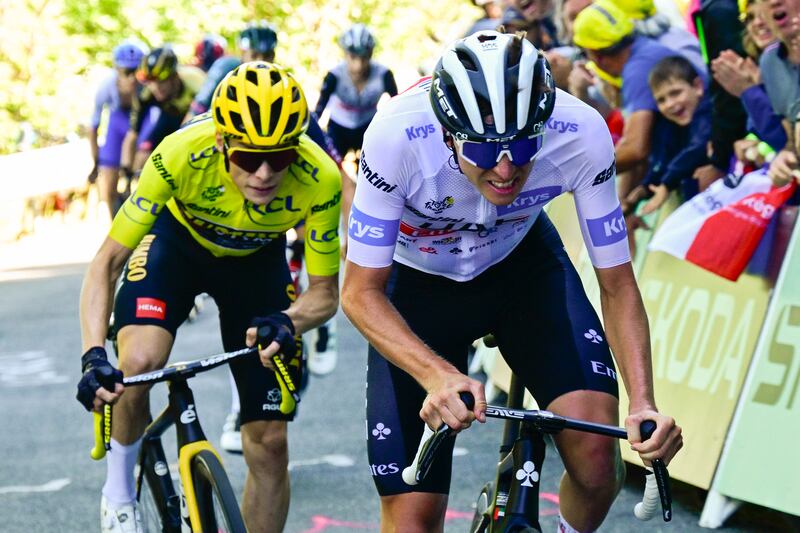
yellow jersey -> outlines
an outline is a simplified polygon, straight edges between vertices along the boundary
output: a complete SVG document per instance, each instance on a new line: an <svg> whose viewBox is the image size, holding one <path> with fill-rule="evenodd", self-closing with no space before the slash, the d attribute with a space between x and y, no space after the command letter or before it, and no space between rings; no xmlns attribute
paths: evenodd
<svg viewBox="0 0 800 533"><path fill-rule="evenodd" d="M176 132L166 137L156 148L143 167L137 187L115 216L109 236L127 248L134 249L151 228L162 209L166 207L200 244L216 256L242 256L252 253L305 220L305 250L308 274L321 276L337 274L339 268L339 239L338 234L341 198L341 176L334 161L304 133L300 138L297 161L289 166L286 174L278 187L275 198L266 205L256 205L246 200L225 168L224 157L216 148L214 123L209 113L200 115Z"/></svg>

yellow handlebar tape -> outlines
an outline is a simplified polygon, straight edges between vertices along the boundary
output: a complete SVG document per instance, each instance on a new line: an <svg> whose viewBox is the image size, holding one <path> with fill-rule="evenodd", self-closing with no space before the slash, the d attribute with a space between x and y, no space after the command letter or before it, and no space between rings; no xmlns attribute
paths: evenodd
<svg viewBox="0 0 800 533"><path fill-rule="evenodd" d="M93 411L94 429L95 443L93 448L90 452L90 456L95 460L100 460L105 457L106 451L110 449L111 427L111 405L105 404L102 414Z"/></svg>

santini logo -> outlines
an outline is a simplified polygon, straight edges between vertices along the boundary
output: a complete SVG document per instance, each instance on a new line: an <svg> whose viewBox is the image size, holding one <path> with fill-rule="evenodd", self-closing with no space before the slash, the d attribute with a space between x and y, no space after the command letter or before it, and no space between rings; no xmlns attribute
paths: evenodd
<svg viewBox="0 0 800 533"><path fill-rule="evenodd" d="M392 192L396 187L396 185L391 185L383 180L377 172L373 172L367 164L365 155L362 153L360 164L362 174L369 183L378 189L388 193Z"/></svg>

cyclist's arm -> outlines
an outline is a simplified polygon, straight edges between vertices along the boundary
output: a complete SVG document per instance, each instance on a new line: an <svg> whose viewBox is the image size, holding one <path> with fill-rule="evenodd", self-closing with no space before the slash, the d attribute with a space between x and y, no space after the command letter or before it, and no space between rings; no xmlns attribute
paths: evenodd
<svg viewBox="0 0 800 533"><path fill-rule="evenodd" d="M398 95L398 90L396 82L392 71L388 69L387 70L384 75L384 87L386 92L392 97Z"/></svg>
<svg viewBox="0 0 800 533"><path fill-rule="evenodd" d="M330 318L335 315L339 302L338 274L323 276L308 275L309 282L308 286L289 307L285 312L290 318L298 334L311 330L323 324Z"/></svg>
<svg viewBox="0 0 800 533"><path fill-rule="evenodd" d="M335 90L337 83L337 78L332 72L328 72L324 78L318 101L315 107L314 113L315 113L317 117L321 117L322 113L326 108L331 95Z"/></svg>
<svg viewBox="0 0 800 533"><path fill-rule="evenodd" d="M114 287L132 250L124 246L111 238L107 237L89 266L84 278L80 298L80 320L83 352L94 346L104 346L108 327L109 319L113 303Z"/></svg>

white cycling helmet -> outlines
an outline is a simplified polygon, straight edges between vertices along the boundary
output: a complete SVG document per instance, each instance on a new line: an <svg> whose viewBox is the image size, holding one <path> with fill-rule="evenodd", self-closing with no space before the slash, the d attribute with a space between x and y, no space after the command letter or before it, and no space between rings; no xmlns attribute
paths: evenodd
<svg viewBox="0 0 800 533"><path fill-rule="evenodd" d="M434 69L430 96L434 112L444 128L458 139L482 142L493 141L500 142L531 135L543 131L543 125L552 113L555 102L555 87L548 63L541 52L525 39L515 35L499 33L495 31L479 31L448 46Z"/></svg>

